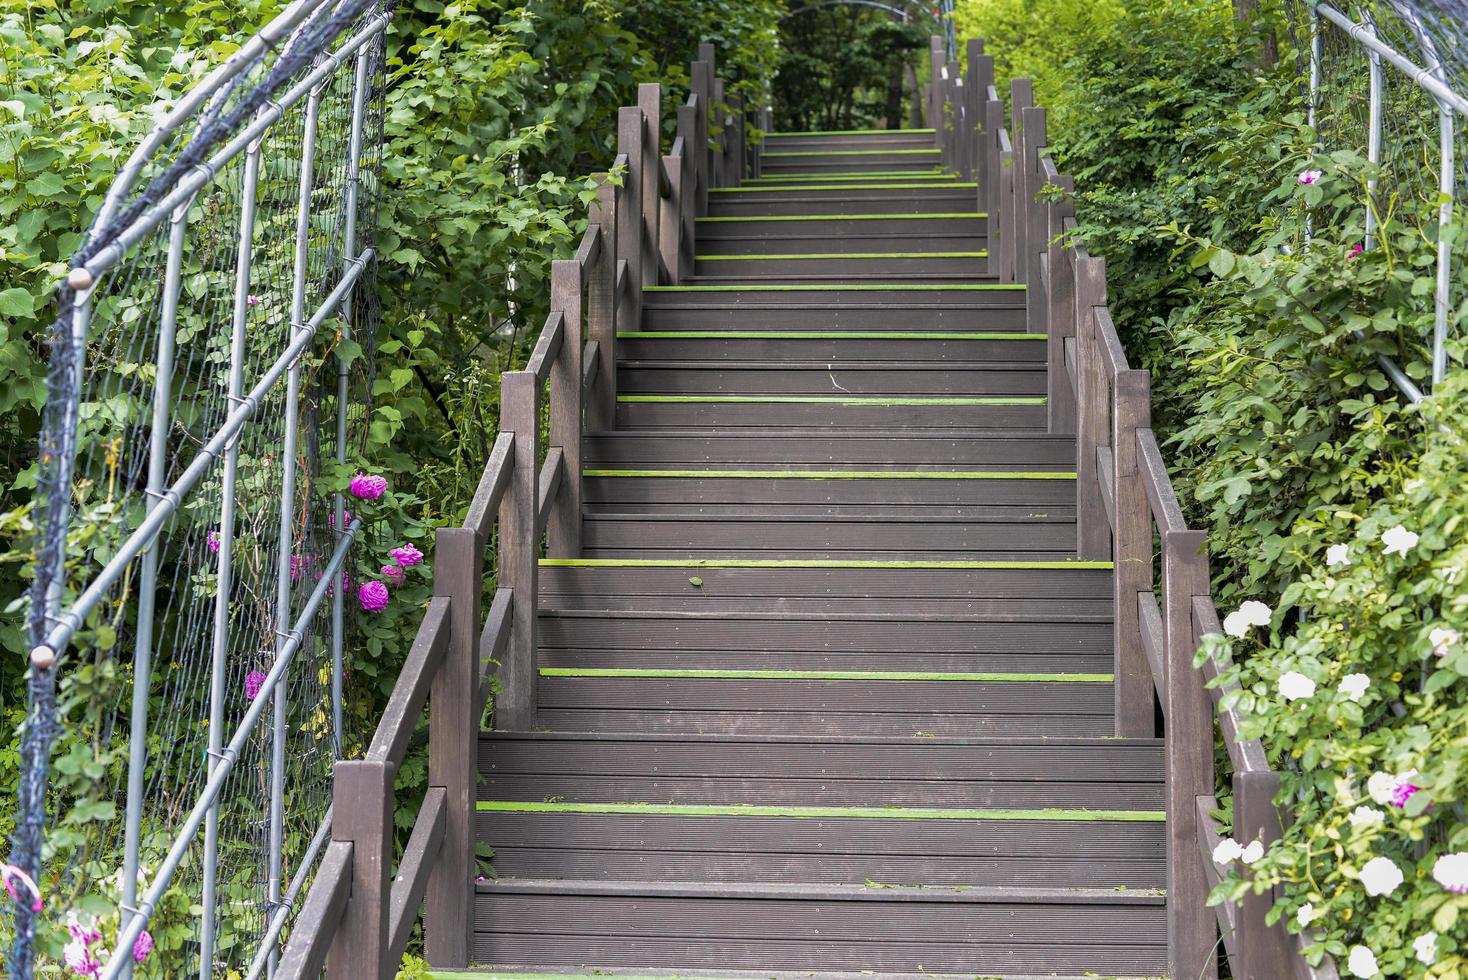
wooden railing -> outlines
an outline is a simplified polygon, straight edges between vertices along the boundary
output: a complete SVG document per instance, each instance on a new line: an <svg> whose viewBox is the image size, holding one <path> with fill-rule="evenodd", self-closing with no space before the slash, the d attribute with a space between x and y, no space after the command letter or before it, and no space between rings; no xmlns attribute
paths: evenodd
<svg viewBox="0 0 1468 980"><path fill-rule="evenodd" d="M715 76L715 48L702 44L691 72L691 95L677 110L677 134L667 155L661 155L662 86L640 85L637 105L619 110L617 157L602 180L576 257L552 263L551 310L524 369L502 374L500 429L462 526L438 530L435 543L434 592L388 703L364 757L335 764L331 837L275 975L280 980L305 980L325 973L334 980L370 980L394 976L422 906L426 957L436 969L467 966L473 929L475 858L474 816L478 735L496 664L499 686L493 705L498 728L535 729L537 571L542 539L552 558L580 555L583 433L613 427L616 405L615 345L618 325L639 323L643 286L677 282L692 271L694 223L712 187L734 184L758 168L758 146L747 139L744 107ZM393 868L394 779L426 706L429 720L428 787L402 856ZM498 555L488 613L482 616L486 545L497 532ZM548 445L540 445L542 398L549 384Z"/></svg>
<svg viewBox="0 0 1468 980"><path fill-rule="evenodd" d="M1116 735L1154 737L1160 704L1166 750L1167 867L1169 976L1182 980L1216 979L1220 934L1233 977L1242 980L1335 980L1337 972L1330 958L1311 968L1302 954L1306 939L1265 921L1275 897L1270 891L1209 908L1205 900L1221 876L1211 854L1221 835L1214 814L1214 727L1226 746L1233 773L1233 837L1242 842L1278 840L1282 817L1275 804L1280 784L1258 739L1240 739L1236 712L1220 707L1231 686L1206 687L1226 666L1210 656L1198 670L1193 663L1203 637L1221 632L1210 586L1205 533L1187 527L1150 422L1150 372L1130 367L1107 305L1105 262L1076 241L1071 182L1046 154L1046 111L1033 105L1032 84L1023 78L1012 81L1008 127L1003 102L993 86L993 64L979 41L970 41L966 79L945 63L941 45L932 48L935 128L945 165L978 178L980 199L991 216L990 253L1000 280L1026 283L1030 330L1048 333L1048 429L1077 439L1077 558L1114 561L1115 617L1114 631Z"/></svg>

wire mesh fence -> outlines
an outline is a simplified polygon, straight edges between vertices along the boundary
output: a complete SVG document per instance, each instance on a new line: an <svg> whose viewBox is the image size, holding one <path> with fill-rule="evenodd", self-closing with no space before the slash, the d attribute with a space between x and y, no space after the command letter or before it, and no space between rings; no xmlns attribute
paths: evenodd
<svg viewBox="0 0 1468 980"><path fill-rule="evenodd" d="M371 531L349 515L339 473L366 432L376 305L372 286L389 5L379 0L297 0L186 97L145 141L113 184L59 295L43 438L36 577L31 596L30 708L23 733L20 811L10 860L42 893L9 903L9 975L26 978L48 960L92 976L262 975L320 842L328 816L331 765L343 744L342 654L351 632L350 544Z"/></svg>
<svg viewBox="0 0 1468 980"><path fill-rule="evenodd" d="M1424 390L1442 379L1468 307L1464 273L1468 244L1461 234L1463 197L1468 186L1463 164L1468 160L1468 53L1468 6L1451 0L1412 3L1384 1L1346 5L1300 3L1291 21L1298 50L1308 52L1309 114L1322 154L1343 153L1364 157L1365 186L1361 204L1364 234L1359 246L1363 252L1395 244L1381 239L1394 229L1428 248L1411 248L1412 260L1432 265L1422 270L1434 286L1419 296L1419 318L1409 326L1408 346L1421 351L1421 363L1383 364L1387 374L1410 401L1421 401Z"/></svg>

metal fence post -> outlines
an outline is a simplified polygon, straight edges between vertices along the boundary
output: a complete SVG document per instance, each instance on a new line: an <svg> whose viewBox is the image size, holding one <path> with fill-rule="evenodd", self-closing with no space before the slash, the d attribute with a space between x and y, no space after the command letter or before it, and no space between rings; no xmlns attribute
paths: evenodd
<svg viewBox="0 0 1468 980"><path fill-rule="evenodd" d="M332 840L351 842L351 891L327 957L327 980L386 980L396 974L396 964L389 964L389 917L393 845L394 765L386 761L353 760L336 762L333 769Z"/></svg>
<svg viewBox="0 0 1468 980"><path fill-rule="evenodd" d="M473 916L474 812L476 797L477 743L480 721L477 710L480 668L479 640L484 545L477 531L467 528L440 528L435 536L434 593L450 598L450 645L430 687L428 785L445 789L445 825L443 841L428 880L425 902L425 948L427 960L436 968L455 969L468 965ZM534 551L530 557L531 581L525 592L532 610L526 618L534 623ZM513 631L521 625L520 581L515 581ZM519 448L522 434L516 431L517 456L513 487L521 489ZM535 500L533 491L528 503L520 502L519 511L527 512L533 529ZM521 716L533 718L533 699ZM506 652L506 658L526 652L523 648ZM532 645L529 669L534 670ZM529 466L533 485L534 463Z"/></svg>
<svg viewBox="0 0 1468 980"><path fill-rule="evenodd" d="M1193 599L1208 594L1210 584L1204 547L1207 535L1199 531L1172 529L1163 531L1162 577L1165 648L1166 795L1168 948L1170 977L1194 980L1217 980L1217 924L1214 910L1205 905L1209 889L1198 845L1198 797L1213 793L1213 712L1210 698L1194 665Z"/></svg>

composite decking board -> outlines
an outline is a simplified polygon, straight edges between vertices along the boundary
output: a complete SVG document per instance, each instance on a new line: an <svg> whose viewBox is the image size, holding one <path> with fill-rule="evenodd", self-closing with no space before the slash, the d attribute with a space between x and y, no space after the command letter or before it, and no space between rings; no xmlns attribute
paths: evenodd
<svg viewBox="0 0 1468 980"><path fill-rule="evenodd" d="M819 186L802 190L774 189L745 196L720 198L710 201L710 217L732 217L752 215L841 215L902 212L911 215L954 213L975 214L975 190L949 191L940 196L901 189L860 188L856 189L828 189Z"/></svg>
<svg viewBox="0 0 1468 980"><path fill-rule="evenodd" d="M695 331L621 335L616 339L619 364L631 369L660 367L681 362L700 362L706 367L754 364L773 361L813 362L844 371L880 369L880 365L901 359L911 365L921 363L965 365L981 365L988 370L1037 370L1046 363L1043 343L1019 342L1012 338L961 334L952 337L928 332L908 338L889 335L863 337L857 332L838 332L824 337L814 333L783 337L778 331Z"/></svg>
<svg viewBox="0 0 1468 980"><path fill-rule="evenodd" d="M540 620L546 648L568 647L605 650L652 649L667 653L683 650L712 651L769 651L889 655L896 657L900 652L965 654L975 659L982 655L1011 658L1016 670L1059 669L1047 666L1055 653L1110 655L1111 647L1109 621L1072 623L1037 622L1019 623L912 619L808 619L771 613L769 618L630 617L606 614L595 620L542 614Z"/></svg>
<svg viewBox="0 0 1468 980"><path fill-rule="evenodd" d="M619 401L625 403L645 395L692 396L703 395L739 397L794 395L850 399L867 397L921 399L931 396L966 399L959 404L974 404L977 398L1045 397L1046 375L1043 364L946 365L937 361L926 364L892 364L885 371L877 364L831 361L821 364L795 362L785 367L752 363L698 364L694 362L624 362L618 367Z"/></svg>
<svg viewBox="0 0 1468 980"><path fill-rule="evenodd" d="M1045 405L953 407L949 405L905 406L796 404L788 405L711 403L693 404L635 404L619 403L617 409L618 424L628 428L685 428L691 426L757 430L771 427L824 425L834 428L865 428L873 425L910 427L937 430L982 432L986 430L1024 428L1040 432L1046 423Z"/></svg>
<svg viewBox="0 0 1468 980"><path fill-rule="evenodd" d="M988 257L989 239L980 229L939 234L925 234L921 232L895 232L888 234L841 235L833 238L825 234L730 235L701 241L698 259L731 259L749 262L770 261L777 255L792 255L804 258L878 255L884 252L907 254L952 255ZM778 229L786 233L792 229ZM852 231L849 225L843 231Z"/></svg>
<svg viewBox="0 0 1468 980"><path fill-rule="evenodd" d="M917 332L1010 332L1024 328L1025 312L1021 305L913 304L857 307L817 304L769 304L747 301L733 304L709 303L679 303L643 309L643 329L651 331L694 331L745 330L809 332L823 330L892 332L895 323Z"/></svg>
<svg viewBox="0 0 1468 980"><path fill-rule="evenodd" d="M809 287L813 284L848 284L853 276L860 275L864 283L873 288L885 283L905 290L920 287L946 288L952 286L965 288L974 283L997 283L997 272L990 269L987 258L952 261L956 264L938 263L942 267L923 272L886 268L866 268L854 269L849 265L831 261L829 271L814 271L803 267L781 272L772 271L767 274L756 274L747 269L719 268L710 270L705 263L689 277L690 288L778 288L786 286Z"/></svg>
<svg viewBox="0 0 1468 980"><path fill-rule="evenodd" d="M820 735L878 734L891 736L1013 734L1110 736L1115 726L1109 714L1083 714L1067 709L1051 713L940 713L929 710L906 713L875 713L865 710L842 712L826 710L751 712L746 706L735 710L679 710L648 708L592 707L587 708L542 706L538 712L538 724L570 731L651 731L685 733Z"/></svg>
<svg viewBox="0 0 1468 980"><path fill-rule="evenodd" d="M948 714L1047 714L1065 712L1110 715L1113 686L1108 682L1030 681L913 681L657 677L582 677L541 676L537 689L543 707L690 710L749 710L767 714L804 711L818 705L834 712L864 710L877 714L906 714L924 712Z"/></svg>
<svg viewBox="0 0 1468 980"><path fill-rule="evenodd" d="M748 436L694 432L641 433L629 431L590 434L586 440L583 458L589 466L620 467L680 467L695 464L709 466L740 465L749 468L802 468L813 464L874 468L908 469L917 467L1072 470L1076 461L1073 437L1042 435L1023 437L1008 432L977 438L961 438L948 435L916 436L909 432L832 434L827 432Z"/></svg>

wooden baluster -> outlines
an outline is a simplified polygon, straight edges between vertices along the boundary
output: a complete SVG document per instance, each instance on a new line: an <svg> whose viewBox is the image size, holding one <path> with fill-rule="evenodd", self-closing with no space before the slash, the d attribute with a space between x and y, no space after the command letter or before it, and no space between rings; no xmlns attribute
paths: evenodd
<svg viewBox="0 0 1468 980"><path fill-rule="evenodd" d="M450 598L450 645L430 687L428 786L445 789L445 835L428 881L425 902L425 947L427 960L438 969L462 969L469 961L469 942L472 929L477 751L481 613L484 543L475 529L440 527L435 536L434 595ZM514 588L515 610L511 648L506 651L507 664L518 659L521 669L510 681L534 672L535 544L515 536L525 528L517 525L506 548L505 507L501 511L501 559L499 587ZM513 493L506 495L533 527L535 499L534 429L524 437L532 455L527 462L520 454L522 433L515 430L516 466L511 485L519 486L522 462L531 480L530 494L515 501ZM534 729L534 684L515 689L519 699L497 726ZM504 382L519 375L534 383L533 375L513 371L502 376L502 393L522 392L523 386ZM504 564L507 551L511 559L508 580Z"/></svg>
<svg viewBox="0 0 1468 980"><path fill-rule="evenodd" d="M1248 892L1239 903L1236 921L1237 963L1231 958L1230 967L1236 980L1273 980L1291 975L1290 963L1293 955L1288 937L1282 924L1267 926L1265 917L1275 902L1272 890L1259 895ZM1278 840L1281 834L1279 814L1274 802L1280 790L1279 772L1267 771L1236 771L1233 777L1234 797L1234 837L1244 843L1260 840L1267 846Z"/></svg>
<svg viewBox="0 0 1468 980"><path fill-rule="evenodd" d="M1111 536L1097 477L1096 448L1107 444L1109 429L1108 381L1096 346L1094 309L1106 304L1105 262L1102 258L1085 256L1076 258L1076 366L1078 397L1078 418L1076 438L1077 462L1077 555L1083 560L1108 560L1111 556Z"/></svg>
<svg viewBox="0 0 1468 980"><path fill-rule="evenodd" d="M1044 281L1041 276L1040 255L1048 253L1048 206L1039 196L1045 182L1040 162L1046 139L1046 109L1031 106L1023 111L1024 152L1023 165L1026 194L1020 216L1025 228L1023 239L1027 244L1023 271L1028 287L1026 292L1027 312L1027 329L1033 333L1047 332L1048 299Z"/></svg>
<svg viewBox="0 0 1468 980"><path fill-rule="evenodd" d="M1169 977L1217 980L1216 915L1205 903L1209 890L1205 869L1199 858L1197 798L1214 792L1212 702L1194 665L1193 597L1208 595L1210 583L1204 548L1206 537L1201 531L1172 529L1163 532L1162 578L1166 650L1165 711L1167 766L1167 894Z"/></svg>
<svg viewBox="0 0 1468 980"><path fill-rule="evenodd" d="M1155 734L1154 681L1142 641L1137 594L1153 590L1152 518L1145 487L1138 465L1137 430L1150 428L1150 373L1144 370L1120 370L1114 384L1115 405L1111 443L1113 453L1114 563L1114 678L1115 734L1120 737L1152 738Z"/></svg>
<svg viewBox="0 0 1468 980"><path fill-rule="evenodd" d="M514 371L501 374L501 431L514 434L514 466L507 491L501 501L498 528L499 549L497 587L512 589L511 633L499 671L500 689L494 707L494 724L497 729L526 731L535 729L536 690L536 609L539 539L536 529L538 498L538 448L540 387L531 371Z"/></svg>
<svg viewBox="0 0 1468 980"><path fill-rule="evenodd" d="M332 791L333 799L331 840L351 842L351 886L349 898L327 955L327 980L387 980L396 974L396 965L388 963L389 941L389 900L393 854L394 766L387 761L337 761L333 768Z"/></svg>
<svg viewBox="0 0 1468 980"><path fill-rule="evenodd" d="M1047 206L1048 223L1047 230L1049 276L1048 305L1046 314L1047 334L1047 413L1048 431L1053 434L1070 434L1076 431L1076 393L1067 370L1065 351L1067 339L1074 337L1076 309L1075 302L1074 249L1066 246L1062 238L1065 220L1073 215L1073 179L1066 175L1057 175L1056 182L1065 195Z"/></svg>
<svg viewBox="0 0 1468 980"><path fill-rule="evenodd" d="M727 164L725 170L726 186L739 187L745 179L746 155L745 112L743 95L731 94L727 96L730 122L726 132L726 152Z"/></svg>
<svg viewBox="0 0 1468 980"><path fill-rule="evenodd" d="M660 274L661 252L659 245L661 201L660 184L662 86L655 83L643 83L638 87L638 106L642 112L644 121L642 165L642 192L641 209L644 226L641 278L642 285L656 285L667 278Z"/></svg>
<svg viewBox="0 0 1468 980"><path fill-rule="evenodd" d="M934 130L935 146L941 150L940 159L946 160L947 152L947 141L945 135L944 89L942 75L944 60L943 38L933 35L930 39L930 80L928 88L928 106L929 124Z"/></svg>
<svg viewBox="0 0 1468 980"><path fill-rule="evenodd" d="M697 141L698 125L697 109L685 104L677 109L677 121L678 135L684 138L684 152L681 162L679 217L681 228L679 239L679 281L691 275L693 270L696 223L698 145Z"/></svg>
<svg viewBox="0 0 1468 980"><path fill-rule="evenodd" d="M1014 151L1001 149L999 153L999 177L997 218L999 230L999 275L1001 283L1016 283L1016 262L1017 258L1015 198L1016 159Z"/></svg>
<svg viewBox="0 0 1468 980"><path fill-rule="evenodd" d="M681 266L682 198L683 156L668 156L661 157L661 165L666 174L669 189L668 196L661 200L659 212L660 236L659 241L660 259L668 284L676 285L682 281L683 275Z"/></svg>
<svg viewBox="0 0 1468 980"><path fill-rule="evenodd" d="M1000 234L1001 227L1002 187L1004 179L999 134L1003 127L1004 114L1003 103L997 99L984 101L984 149L985 165L988 175L986 179L977 189L979 199L982 203L982 210L987 214L986 225L991 266L1000 277L1000 281L1005 281L1002 272L1005 265L1003 257L1004 242Z"/></svg>
<svg viewBox="0 0 1468 980"><path fill-rule="evenodd" d="M978 183L978 200L982 201L989 177L987 170L987 135L984 109L987 98L987 89L993 78L993 59L983 54L983 41L975 39L968 42L968 70L965 82L965 102L967 121L964 138L968 151L968 178Z"/></svg>
<svg viewBox="0 0 1468 980"><path fill-rule="evenodd" d="M551 282L551 309L563 314L563 342L551 370L550 381L551 391L550 444L563 450L562 480L547 522L547 553L549 557L580 558L582 534L582 437L583 415L582 392L583 363L582 296L583 283L580 262L572 260L553 260Z"/></svg>
<svg viewBox="0 0 1468 980"><path fill-rule="evenodd" d="M621 329L635 330L641 319L641 287L643 283L643 263L645 235L642 214L645 132L644 113L639 107L622 107L619 113L618 153L626 155L628 171L624 179L623 193L619 196L617 258L627 262L627 294L623 298L619 320Z"/></svg>
<svg viewBox="0 0 1468 980"><path fill-rule="evenodd" d="M1015 281L1027 282L1029 243L1027 214L1031 198L1029 156L1030 135L1024 128L1025 110L1033 107L1033 85L1031 80L1022 78L1011 80L1010 115L1014 157L1013 175L1014 231Z"/></svg>
<svg viewBox="0 0 1468 980"><path fill-rule="evenodd" d="M710 103L712 95L712 66L708 61L698 60L691 67L691 91L697 95L697 109L695 115L695 132L689 150L694 166L694 181L693 199L695 216L707 213L709 182L710 177L708 143Z"/></svg>
<svg viewBox="0 0 1468 980"><path fill-rule="evenodd" d="M616 258L618 237L615 202L616 188L605 180L605 175L598 175L597 197L589 207L589 221L601 228L601 246L597 261L593 264L587 289L586 312L588 338L597 341L599 366L587 409L587 425L594 431L604 431L615 427L616 391L616 320L617 298L615 291Z"/></svg>
<svg viewBox="0 0 1468 980"><path fill-rule="evenodd" d="M727 139L727 108L725 96L725 87L723 79L715 77L713 83L713 92L710 107L710 115L713 138L711 149L711 188L719 188L727 185L726 171Z"/></svg>

